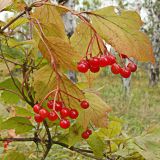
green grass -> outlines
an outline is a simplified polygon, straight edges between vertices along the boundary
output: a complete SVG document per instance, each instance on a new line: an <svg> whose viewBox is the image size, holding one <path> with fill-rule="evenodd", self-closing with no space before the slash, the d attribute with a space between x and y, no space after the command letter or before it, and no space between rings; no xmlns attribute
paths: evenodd
<svg viewBox="0 0 160 160"><path fill-rule="evenodd" d="M101 75L98 80L95 81L93 86L100 88L100 93L103 98L112 109L113 110L111 114L115 115L123 119L124 121L125 126L124 126L131 134L135 134L137 135L141 133L144 129L155 124L159 123L160 119L160 85L157 85L153 87L149 87L148 82L149 81L147 73L145 73L143 69L143 71L139 70L138 72L133 74L131 82L131 86L130 93L129 95L125 95L122 83L121 77L119 76L115 76L109 73L104 76Z"/></svg>

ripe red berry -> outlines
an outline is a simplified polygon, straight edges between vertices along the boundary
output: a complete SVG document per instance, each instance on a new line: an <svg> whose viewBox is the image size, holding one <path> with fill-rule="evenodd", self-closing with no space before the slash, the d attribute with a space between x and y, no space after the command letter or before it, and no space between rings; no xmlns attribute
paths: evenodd
<svg viewBox="0 0 160 160"><path fill-rule="evenodd" d="M41 109L39 112L39 115L43 118L49 117L48 116L49 112L45 109Z"/></svg>
<svg viewBox="0 0 160 160"><path fill-rule="evenodd" d="M49 100L47 103L47 105L49 109L53 109L54 100Z"/></svg>
<svg viewBox="0 0 160 160"><path fill-rule="evenodd" d="M35 113L39 113L40 108L41 108L39 104L35 104L33 108L33 110Z"/></svg>
<svg viewBox="0 0 160 160"><path fill-rule="evenodd" d="M115 56L114 56L111 54L110 53L107 57L109 62L109 65L111 65L115 63L116 63L116 59Z"/></svg>
<svg viewBox="0 0 160 160"><path fill-rule="evenodd" d="M81 101L81 104L80 104L83 109L87 109L89 107L89 103L85 100Z"/></svg>
<svg viewBox="0 0 160 160"><path fill-rule="evenodd" d="M120 73L123 78L129 78L131 74L131 72L129 68L127 67L123 68L122 67Z"/></svg>
<svg viewBox="0 0 160 160"><path fill-rule="evenodd" d="M98 57L93 57L89 59L89 66L93 68L99 68L100 64L100 61Z"/></svg>
<svg viewBox="0 0 160 160"><path fill-rule="evenodd" d="M35 121L38 123L44 122L43 121L44 119L38 114L37 113L34 117Z"/></svg>
<svg viewBox="0 0 160 160"><path fill-rule="evenodd" d="M62 118L69 116L70 110L66 107L65 107L61 109L60 114Z"/></svg>
<svg viewBox="0 0 160 160"><path fill-rule="evenodd" d="M88 71L89 67L88 62L84 60L83 60L79 62L77 66L78 71L84 73L86 73Z"/></svg>
<svg viewBox="0 0 160 160"><path fill-rule="evenodd" d="M111 68L111 72L114 74L119 74L121 70L121 68L117 63L113 63L115 64L112 64Z"/></svg>
<svg viewBox="0 0 160 160"><path fill-rule="evenodd" d="M92 134L92 130L88 129L86 131L90 136Z"/></svg>
<svg viewBox="0 0 160 160"><path fill-rule="evenodd" d="M137 69L137 65L133 63L130 63L126 66L132 71L130 72L135 72Z"/></svg>
<svg viewBox="0 0 160 160"><path fill-rule="evenodd" d="M94 67L90 66L90 70L92 73L96 73L99 72L100 68L101 67Z"/></svg>
<svg viewBox="0 0 160 160"><path fill-rule="evenodd" d="M83 139L88 139L90 135L89 133L85 131L86 132L83 132L81 136L82 136Z"/></svg>
<svg viewBox="0 0 160 160"><path fill-rule="evenodd" d="M100 61L100 65L99 63L100 67L107 67L105 66L109 65L109 61L107 57L107 55L102 55L99 60Z"/></svg>
<svg viewBox="0 0 160 160"><path fill-rule="evenodd" d="M67 119L61 119L60 122L60 124L59 124L61 128L66 129L70 127L70 121Z"/></svg>
<svg viewBox="0 0 160 160"><path fill-rule="evenodd" d="M55 110L58 112L61 111L62 107L63 107L63 103L59 101L57 101L55 106Z"/></svg>
<svg viewBox="0 0 160 160"><path fill-rule="evenodd" d="M75 119L77 118L79 114L77 110L75 109L71 109L69 113L70 118Z"/></svg>
<svg viewBox="0 0 160 160"><path fill-rule="evenodd" d="M58 118L57 114L53 111L54 112L50 112L48 115L48 118L50 121L54 121L58 119Z"/></svg>

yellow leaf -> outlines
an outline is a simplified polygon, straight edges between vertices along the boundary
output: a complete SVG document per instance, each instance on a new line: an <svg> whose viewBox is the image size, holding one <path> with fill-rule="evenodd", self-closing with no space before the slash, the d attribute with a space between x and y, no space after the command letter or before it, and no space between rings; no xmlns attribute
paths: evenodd
<svg viewBox="0 0 160 160"><path fill-rule="evenodd" d="M0 0L0 11L1 11L13 3L12 0Z"/></svg>
<svg viewBox="0 0 160 160"><path fill-rule="evenodd" d="M35 94L35 101L40 101L51 91L57 88L57 84L55 72L54 73L52 69L50 66L46 65L37 71L34 75L34 83L33 83ZM60 77L59 81L60 85L60 89L73 96L80 99L85 99L84 96L83 92L74 84L63 74L60 74L61 79ZM80 102L73 98L63 93L61 93L63 100L64 101L66 106L68 106L72 108L75 108L80 111L81 110L80 103Z"/></svg>
<svg viewBox="0 0 160 160"><path fill-rule="evenodd" d="M88 126L90 121L97 127L106 127L108 124L108 120L107 115L109 111L110 113L111 109L98 95L97 95L93 93L86 93L85 96L88 101L90 105L91 106L87 109L83 110L80 114L78 118L78 123L82 125L85 130Z"/></svg>
<svg viewBox="0 0 160 160"><path fill-rule="evenodd" d="M143 33L140 29L143 23L141 20L139 15L135 12L122 10L120 14L121 15L116 14L115 11L115 7L107 7L93 12L93 15L90 15L91 20L93 26L104 40L114 48L118 53L122 53L129 56L129 57L133 57L140 61L145 61L143 62L149 61L154 62L155 60L154 59L153 52L151 44L147 35Z"/></svg>
<svg viewBox="0 0 160 160"><path fill-rule="evenodd" d="M56 7L48 5L45 5L41 7L37 7L33 15L31 16L34 18L38 20L45 35L46 36L52 36L59 37L65 40L66 41L68 40L67 36L65 32L64 24L61 17L56 8ZM36 26L39 30L40 32L39 26L38 26L36 21L34 20Z"/></svg>
<svg viewBox="0 0 160 160"><path fill-rule="evenodd" d="M73 70L76 70L76 63L75 63L79 57L78 53L75 51L74 51L73 47L71 47L69 43L66 42L60 38L56 37L47 37L42 39L44 39L44 41L40 41L39 45L39 49L41 52L44 58L46 58L50 63L51 61L51 57L53 57L55 61L56 64L60 65L60 67ZM45 46L47 45L48 47Z"/></svg>

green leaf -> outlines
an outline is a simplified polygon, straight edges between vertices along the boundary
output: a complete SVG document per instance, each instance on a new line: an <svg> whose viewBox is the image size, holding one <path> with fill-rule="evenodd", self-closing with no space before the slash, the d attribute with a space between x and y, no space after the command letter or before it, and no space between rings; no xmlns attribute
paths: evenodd
<svg viewBox="0 0 160 160"><path fill-rule="evenodd" d="M26 160L26 158L24 154L19 152L14 151L10 151L12 152L8 152L7 155L6 153L3 160Z"/></svg>
<svg viewBox="0 0 160 160"><path fill-rule="evenodd" d="M131 11L121 10L120 14L115 12L115 7L111 6L112 7L106 7L93 12L93 15L90 15L93 27L97 30L98 34L109 44L119 53L122 53L129 56L129 57L133 57L140 61L145 61L143 62L149 61L154 62L155 60L154 58L152 46L150 41L146 34L143 33L140 29L143 23L140 17L137 12Z"/></svg>
<svg viewBox="0 0 160 160"><path fill-rule="evenodd" d="M86 93L85 96L88 101L90 105L90 107L89 108L82 111L79 116L77 120L78 123L83 126L84 130L85 129L87 128L90 121L94 123L93 124L97 127L106 127L108 124L108 119L107 115L111 110L111 108L97 95L93 93Z"/></svg>
<svg viewBox="0 0 160 160"><path fill-rule="evenodd" d="M15 129L17 134L28 132L32 130L33 128L33 126L29 120L30 119L28 119L24 117L14 117L10 118L2 123L2 129Z"/></svg>
<svg viewBox="0 0 160 160"><path fill-rule="evenodd" d="M33 116L34 115L31 111L33 110L29 109L28 109L20 107L15 107L16 115L26 117Z"/></svg>
<svg viewBox="0 0 160 160"><path fill-rule="evenodd" d="M87 141L87 142L93 151L93 152L95 155L95 156L99 157L103 157L103 152L105 148L105 144L104 143L95 131L89 138Z"/></svg>
<svg viewBox="0 0 160 160"><path fill-rule="evenodd" d="M10 104L15 104L19 102L19 97L15 94L8 91L4 91L1 93L1 97L4 102ZM17 93L19 93L18 89L16 87L13 82L11 78L10 78L8 79L7 79L4 81L0 83L0 88L3 88L11 90ZM22 86L21 85L18 79L15 78L15 82L18 87Z"/></svg>
<svg viewBox="0 0 160 160"><path fill-rule="evenodd" d="M27 18L22 17L20 18L13 23L12 24L11 26L10 24L10 29L14 30L16 28L22 25L27 23L28 22L29 22Z"/></svg>
<svg viewBox="0 0 160 160"><path fill-rule="evenodd" d="M73 146L78 142L81 140L81 135L83 131L83 130L82 126L78 125L79 124L75 124L69 128L69 133L67 137L68 137L68 143L69 147Z"/></svg>
<svg viewBox="0 0 160 160"><path fill-rule="evenodd" d="M106 127L108 128L101 128L98 133L103 136L105 136L109 138L109 139L114 138L116 138L116 136L119 136L121 132L122 128L122 126L120 122L114 121L110 121L108 126Z"/></svg>

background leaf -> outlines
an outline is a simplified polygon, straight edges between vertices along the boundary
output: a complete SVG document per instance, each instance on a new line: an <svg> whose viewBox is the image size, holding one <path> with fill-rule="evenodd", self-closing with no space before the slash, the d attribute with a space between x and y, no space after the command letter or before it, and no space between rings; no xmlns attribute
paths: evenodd
<svg viewBox="0 0 160 160"><path fill-rule="evenodd" d="M14 151L10 151L12 152L9 152L5 155L3 160L26 160L26 158L24 154L19 152Z"/></svg>
<svg viewBox="0 0 160 160"><path fill-rule="evenodd" d="M28 121L30 120L24 117L13 117L11 118L10 118L2 123L2 129L15 129L17 134L22 133L28 132L32 130L33 128L33 127L30 121Z"/></svg>

